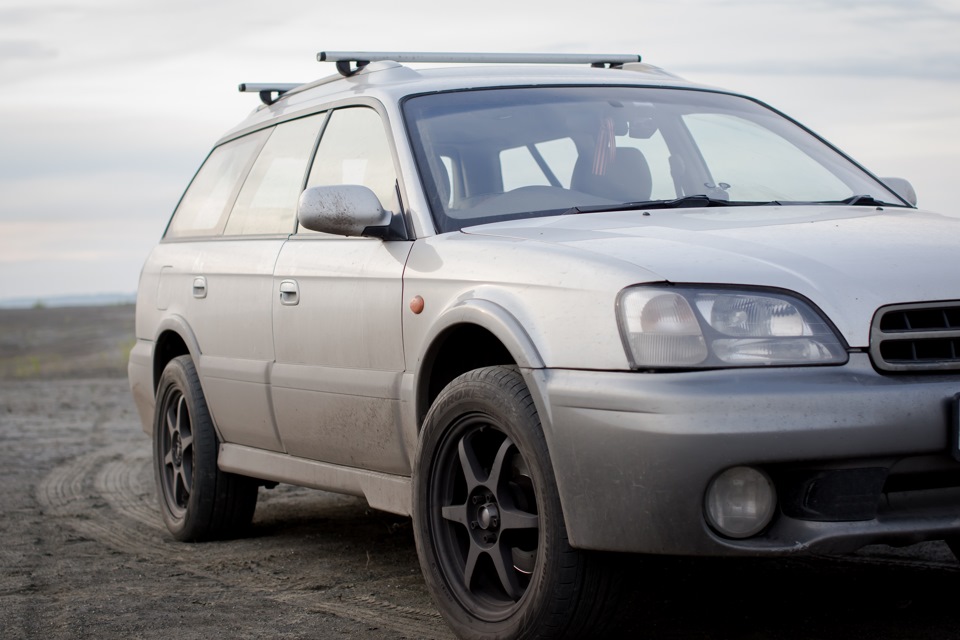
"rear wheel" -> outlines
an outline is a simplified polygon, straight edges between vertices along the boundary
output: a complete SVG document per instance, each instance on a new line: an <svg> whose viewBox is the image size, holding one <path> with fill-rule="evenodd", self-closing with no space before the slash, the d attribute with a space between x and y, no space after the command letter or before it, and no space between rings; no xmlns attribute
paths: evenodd
<svg viewBox="0 0 960 640"><path fill-rule="evenodd" d="M154 463L159 502L165 524L174 537L183 541L200 541L234 537L242 532L252 519L256 504L258 488L257 480L220 471L217 466L219 444L193 362L189 356L181 356L170 361L164 370L158 386L154 428Z"/></svg>
<svg viewBox="0 0 960 640"><path fill-rule="evenodd" d="M414 522L418 552L426 581L444 617L456 633L463 638L530 638L595 636L605 618L601 606L612 605L612 574L597 556L570 548L547 448L533 401L518 371L503 366L474 370L454 380L441 392L425 420L418 453L414 483Z"/></svg>

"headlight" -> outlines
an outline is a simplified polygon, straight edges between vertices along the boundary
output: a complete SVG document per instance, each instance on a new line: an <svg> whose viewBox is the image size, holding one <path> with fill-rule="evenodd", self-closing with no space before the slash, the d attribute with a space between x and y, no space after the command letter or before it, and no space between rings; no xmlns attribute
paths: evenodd
<svg viewBox="0 0 960 640"><path fill-rule="evenodd" d="M621 292L617 306L619 325L628 356L634 368L710 368L788 365L841 364L847 361L846 348L829 323L807 303L795 296L779 292L663 285L630 287Z"/></svg>

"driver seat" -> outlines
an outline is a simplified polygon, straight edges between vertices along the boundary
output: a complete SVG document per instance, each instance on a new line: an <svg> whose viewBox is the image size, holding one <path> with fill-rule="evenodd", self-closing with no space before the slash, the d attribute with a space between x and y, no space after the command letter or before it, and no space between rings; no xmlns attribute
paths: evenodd
<svg viewBox="0 0 960 640"><path fill-rule="evenodd" d="M606 166L604 172L598 175L594 173L594 158L589 155L581 155L575 164L571 180L571 189L623 203L649 200L652 192L652 177L649 165L641 151L632 147L616 147L613 161Z"/></svg>

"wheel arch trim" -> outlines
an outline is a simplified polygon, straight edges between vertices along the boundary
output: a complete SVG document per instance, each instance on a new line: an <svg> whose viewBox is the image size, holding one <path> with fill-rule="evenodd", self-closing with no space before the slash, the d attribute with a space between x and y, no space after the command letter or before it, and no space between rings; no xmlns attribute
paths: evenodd
<svg viewBox="0 0 960 640"><path fill-rule="evenodd" d="M154 341L154 374L153 389L155 395L164 368L158 366L157 360L160 356L156 347L160 344L161 337L167 333L173 333L180 338L188 350L188 354L192 359L197 372L201 389L203 389L202 361L201 363L202 352L195 334L186 319L176 313L165 317L158 325ZM214 429L219 440L223 442L224 438L212 409L208 407Z"/></svg>
<svg viewBox="0 0 960 640"><path fill-rule="evenodd" d="M503 306L490 300L474 298L462 301L442 312L437 318L423 342L423 347L418 357L418 378L422 371L423 364L430 360L431 353L436 350L440 337L450 329L458 325L470 324L478 326L488 331L501 342L514 358L518 367L531 369L544 368L545 365L533 339L517 318Z"/></svg>
<svg viewBox="0 0 960 640"><path fill-rule="evenodd" d="M202 353L197 339L186 319L179 315L171 315L165 317L158 325L155 333L154 344L156 345L160 344L161 338L165 333L173 333L180 337L189 351L189 354L198 368L201 354ZM155 376L153 382L155 390L159 380L159 376ZM154 350L154 358L158 357L156 347Z"/></svg>
<svg viewBox="0 0 960 640"><path fill-rule="evenodd" d="M502 306L489 300L475 298L461 301L445 310L437 317L423 341L416 363L412 387L414 397L413 412L407 416L415 426L412 433L418 433L429 408L428 389L433 367L441 348L445 334L459 326L471 325L486 330L501 343L521 369L540 369L545 366L539 351L530 335L516 317ZM416 437L412 437L411 444L416 443Z"/></svg>

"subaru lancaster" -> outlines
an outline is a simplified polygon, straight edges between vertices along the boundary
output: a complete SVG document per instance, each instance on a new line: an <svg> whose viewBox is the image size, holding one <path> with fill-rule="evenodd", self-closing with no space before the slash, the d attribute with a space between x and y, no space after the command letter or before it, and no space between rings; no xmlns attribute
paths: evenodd
<svg viewBox="0 0 960 640"><path fill-rule="evenodd" d="M247 84L265 103L218 141L190 183L141 273L129 378L144 430L152 436L160 509L173 537L193 542L235 536L252 520L259 487L281 482L361 496L374 508L411 516L425 581L446 621L461 638L569 637L591 632L618 590L609 552L716 556L851 552L865 545L945 540L960 552L960 250L960 220L916 208L916 195L904 179L878 178L802 125L749 96L691 83L630 56L323 52L340 73L305 85ZM414 69L421 62L464 64Z"/></svg>

